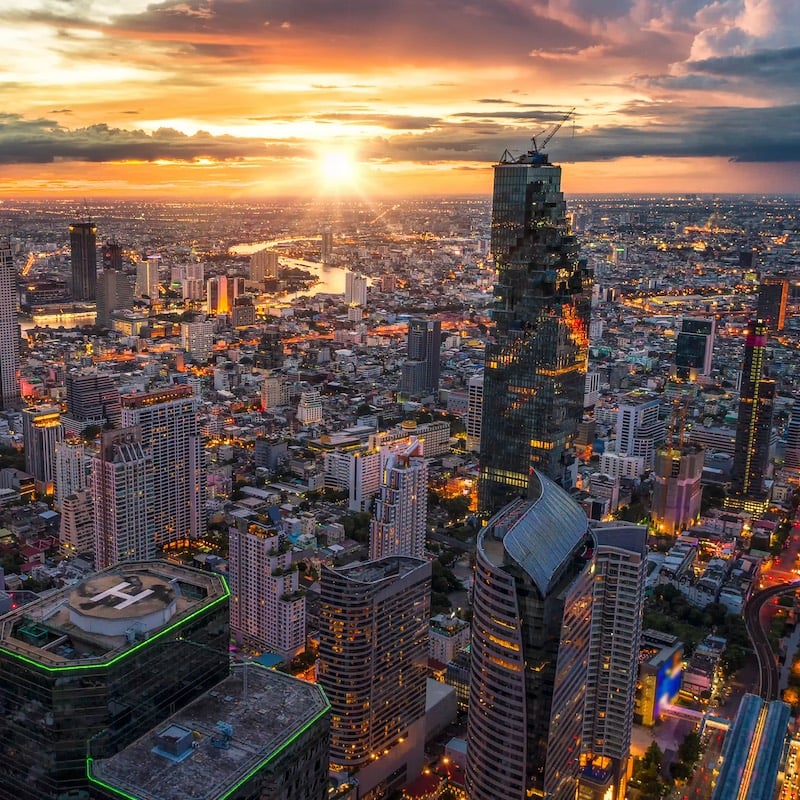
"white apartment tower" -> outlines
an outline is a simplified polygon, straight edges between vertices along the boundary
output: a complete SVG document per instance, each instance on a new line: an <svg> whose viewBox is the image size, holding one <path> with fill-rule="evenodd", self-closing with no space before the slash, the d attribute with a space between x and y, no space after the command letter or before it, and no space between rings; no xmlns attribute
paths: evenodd
<svg viewBox="0 0 800 800"><path fill-rule="evenodd" d="M665 422L659 419L660 396L644 391L633 391L622 396L619 401L617 420L616 454L627 456L639 456L643 458L643 470L648 471L653 469L656 446L664 437L665 429Z"/></svg>
<svg viewBox="0 0 800 800"><path fill-rule="evenodd" d="M17 316L17 273L14 265L12 249L8 240L0 240L0 409L16 408L20 402L19 370L20 366L20 334Z"/></svg>
<svg viewBox="0 0 800 800"><path fill-rule="evenodd" d="M215 322L210 320L181 323L181 347L196 361L207 361L211 354L214 344Z"/></svg>
<svg viewBox="0 0 800 800"><path fill-rule="evenodd" d="M157 557L156 524L159 514L153 502L155 472L152 458L142 445L141 432L136 428L125 428L102 433L100 452L93 458L91 483L93 504L95 567L101 570L122 561L152 560Z"/></svg>
<svg viewBox="0 0 800 800"><path fill-rule="evenodd" d="M64 498L87 488L90 469L90 457L86 454L84 442L78 439L70 439L55 442L54 471L54 500L56 509L61 510Z"/></svg>
<svg viewBox="0 0 800 800"><path fill-rule="evenodd" d="M301 392L299 404L297 412L297 418L300 423L305 426L310 426L321 423L323 419L323 406L321 396L319 390L308 390Z"/></svg>
<svg viewBox="0 0 800 800"><path fill-rule="evenodd" d="M401 450L382 450L382 473L380 495L376 502L370 533L370 560L400 555L421 558L424 550L427 515L428 469L421 442L412 436L410 443Z"/></svg>
<svg viewBox="0 0 800 800"><path fill-rule="evenodd" d="M139 426L142 444L151 457L154 475L152 502L155 515L155 540L158 545L185 539L198 539L205 531L206 472L204 452L196 414L197 400L190 385L174 385L169 388L147 393L127 395L122 398L122 425L126 427Z"/></svg>
<svg viewBox="0 0 800 800"><path fill-rule="evenodd" d="M345 304L366 307L367 303L367 278L348 270L345 276Z"/></svg>
<svg viewBox="0 0 800 800"><path fill-rule="evenodd" d="M159 294L159 275L160 257L152 256L140 261L137 264L135 287L135 296L138 298L143 296L153 299L157 299Z"/></svg>
<svg viewBox="0 0 800 800"><path fill-rule="evenodd" d="M277 531L243 520L229 530L229 578L231 590L230 620L231 628L239 641L280 655L285 661L289 661L304 650L306 642L305 595L299 588L298 571L292 568L291 548L281 543Z"/></svg>
<svg viewBox="0 0 800 800"><path fill-rule="evenodd" d="M480 452L481 427L483 408L483 372L479 372L471 377L468 384L468 405L466 419L466 432L467 436L466 445L468 452Z"/></svg>

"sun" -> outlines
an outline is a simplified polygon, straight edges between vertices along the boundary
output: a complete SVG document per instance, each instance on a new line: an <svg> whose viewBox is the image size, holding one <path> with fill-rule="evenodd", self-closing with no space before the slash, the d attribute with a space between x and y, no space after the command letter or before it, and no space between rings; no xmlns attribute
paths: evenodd
<svg viewBox="0 0 800 800"><path fill-rule="evenodd" d="M350 185L355 183L357 176L357 166L351 153L343 150L325 152L321 157L322 174L326 183L335 186Z"/></svg>

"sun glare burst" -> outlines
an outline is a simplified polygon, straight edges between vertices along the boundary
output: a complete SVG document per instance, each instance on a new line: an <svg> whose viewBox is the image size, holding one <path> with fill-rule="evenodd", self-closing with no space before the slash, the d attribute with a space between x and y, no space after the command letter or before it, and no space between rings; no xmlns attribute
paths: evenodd
<svg viewBox="0 0 800 800"><path fill-rule="evenodd" d="M335 185L352 184L355 182L357 175L357 166L351 154L345 151L338 150L324 153L321 158L322 173L326 183Z"/></svg>

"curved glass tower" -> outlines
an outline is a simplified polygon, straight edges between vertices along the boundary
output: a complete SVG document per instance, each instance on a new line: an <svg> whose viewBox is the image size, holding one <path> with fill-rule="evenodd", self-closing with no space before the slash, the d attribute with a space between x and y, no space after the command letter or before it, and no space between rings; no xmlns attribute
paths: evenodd
<svg viewBox="0 0 800 800"><path fill-rule="evenodd" d="M575 797L579 769L585 693L587 684L592 590L592 539L584 512L560 487L536 472L532 481L532 500L517 499L491 518L478 537L475 581L468 733L467 789L471 800L521 800L534 796L557 800Z"/></svg>
<svg viewBox="0 0 800 800"><path fill-rule="evenodd" d="M495 166L491 242L497 270L492 317L495 323L493 338L487 345L485 359L479 502L482 511L495 512L513 498L526 495L534 468L553 479L561 482L578 424L582 418L588 343L591 273L579 259L578 245L566 222L566 206L561 188L561 167L548 163L547 154L531 151L516 159L505 158Z"/></svg>

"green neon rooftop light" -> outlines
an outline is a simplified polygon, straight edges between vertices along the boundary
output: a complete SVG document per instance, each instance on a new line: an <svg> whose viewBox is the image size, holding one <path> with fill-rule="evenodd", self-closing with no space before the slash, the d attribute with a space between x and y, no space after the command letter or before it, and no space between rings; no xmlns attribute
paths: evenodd
<svg viewBox="0 0 800 800"><path fill-rule="evenodd" d="M223 588L223 594L208 604L202 606L187 616L176 621L172 624L132 647L120 653L111 659L100 663L49 666L33 659L15 652L0 645L0 652L36 668L51 673L85 670L107 669L175 630L183 626L200 615L205 613L228 600L231 594L227 581L221 574L214 575L219 578Z"/></svg>

